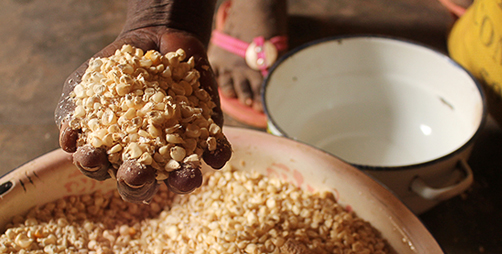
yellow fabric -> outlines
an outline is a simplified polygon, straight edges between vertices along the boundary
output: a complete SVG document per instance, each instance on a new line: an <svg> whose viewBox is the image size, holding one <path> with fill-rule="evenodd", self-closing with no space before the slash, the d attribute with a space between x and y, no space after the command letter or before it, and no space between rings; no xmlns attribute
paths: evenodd
<svg viewBox="0 0 502 254"><path fill-rule="evenodd" d="M476 0L467 10L464 15L457 20L451 30L448 40L448 50L451 57L468 70L483 84L489 106L489 111L500 124L502 124L502 0Z"/></svg>

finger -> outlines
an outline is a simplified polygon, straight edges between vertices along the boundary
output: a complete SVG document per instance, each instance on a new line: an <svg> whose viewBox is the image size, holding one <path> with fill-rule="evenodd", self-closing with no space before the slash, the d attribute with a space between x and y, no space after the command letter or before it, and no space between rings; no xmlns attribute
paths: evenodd
<svg viewBox="0 0 502 254"><path fill-rule="evenodd" d="M202 157L205 162L214 169L221 169L231 157L232 153L232 149L230 144L226 138L226 137L222 135L222 137L218 138L217 142L217 146L215 150L213 151L206 150L203 154Z"/></svg>
<svg viewBox="0 0 502 254"><path fill-rule="evenodd" d="M153 197L157 191L159 186L155 178L156 170L150 166L142 164L135 160L125 160L117 171L117 189L122 198L126 201L134 203L148 203Z"/></svg>
<svg viewBox="0 0 502 254"><path fill-rule="evenodd" d="M199 81L201 86L205 87L206 91L210 94L212 101L217 105L213 109L213 113L211 117L215 123L221 127L223 126L224 118L223 113L221 109L220 99L218 91L218 85L216 81L214 73L209 65L208 60L204 58L202 58L196 62L195 69L199 70L200 76Z"/></svg>
<svg viewBox="0 0 502 254"><path fill-rule="evenodd" d="M106 153L103 149L94 148L93 146L89 145L83 145L85 146L78 147L73 155L73 162L82 173L87 176L94 179L102 181L110 177L108 170L110 166Z"/></svg>
<svg viewBox="0 0 502 254"><path fill-rule="evenodd" d="M212 113L211 117L215 124L216 124L221 127L223 127L224 121L224 117L223 112L220 106L216 106L218 107L213 108L213 115Z"/></svg>
<svg viewBox="0 0 502 254"><path fill-rule="evenodd" d="M74 129L71 128L68 123L68 118L66 118L66 119L62 121L60 131L59 140L60 146L64 152L72 153L76 152L77 148L77 144L78 136L80 132L80 130Z"/></svg>
<svg viewBox="0 0 502 254"><path fill-rule="evenodd" d="M202 185L203 178L202 173L199 167L195 167L190 164L183 164L180 169L170 172L168 177L165 181L166 184L171 191L178 194L186 194L191 192Z"/></svg>

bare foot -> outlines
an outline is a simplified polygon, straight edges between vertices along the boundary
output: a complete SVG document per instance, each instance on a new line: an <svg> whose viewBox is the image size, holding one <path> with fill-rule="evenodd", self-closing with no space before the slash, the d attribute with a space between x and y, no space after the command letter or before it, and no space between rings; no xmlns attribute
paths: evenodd
<svg viewBox="0 0 502 254"><path fill-rule="evenodd" d="M228 10L222 32L240 40L248 43L252 42L255 37L262 36L267 40L275 36L287 34L287 7L286 0L232 0ZM217 76L218 85L223 95L230 98L238 98L241 104L251 107L256 110L262 112L263 108L261 100L260 89L263 80L263 76L259 71L251 69L246 63L244 58L229 52L211 43L208 50L208 56Z"/></svg>

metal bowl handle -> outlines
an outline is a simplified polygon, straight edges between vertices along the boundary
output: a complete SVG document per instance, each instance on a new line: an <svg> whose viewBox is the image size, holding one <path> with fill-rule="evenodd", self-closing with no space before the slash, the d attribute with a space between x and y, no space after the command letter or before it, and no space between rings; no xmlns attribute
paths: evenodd
<svg viewBox="0 0 502 254"><path fill-rule="evenodd" d="M434 188L429 186L419 177L414 178L412 182L410 187L413 192L425 199L430 200L441 201L449 199L465 191L473 182L473 174L472 170L465 160L461 159L458 164L459 166L458 170L463 170L465 178L459 182L453 185L447 187L439 188Z"/></svg>

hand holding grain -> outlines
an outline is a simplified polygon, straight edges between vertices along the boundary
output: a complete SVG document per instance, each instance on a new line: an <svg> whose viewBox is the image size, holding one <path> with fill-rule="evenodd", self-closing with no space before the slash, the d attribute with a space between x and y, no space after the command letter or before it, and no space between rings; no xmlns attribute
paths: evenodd
<svg viewBox="0 0 502 254"><path fill-rule="evenodd" d="M66 82L62 99L56 113L56 118L61 127L60 142L62 149L73 154L74 163L85 175L98 180L104 180L111 177L116 178L118 190L124 200L135 202L148 202L155 193L160 183L164 182L174 192L187 194L202 184L202 175L200 171L201 159L215 169L222 168L231 155L231 147L222 132L222 116L219 107L213 74L205 56L203 46L189 36L188 41L191 45L186 52L181 47L171 50L184 41L178 38L188 35L181 33L168 33L164 38L176 39L159 50L144 50L119 40L101 52L76 71ZM142 48L152 48L143 44Z"/></svg>

